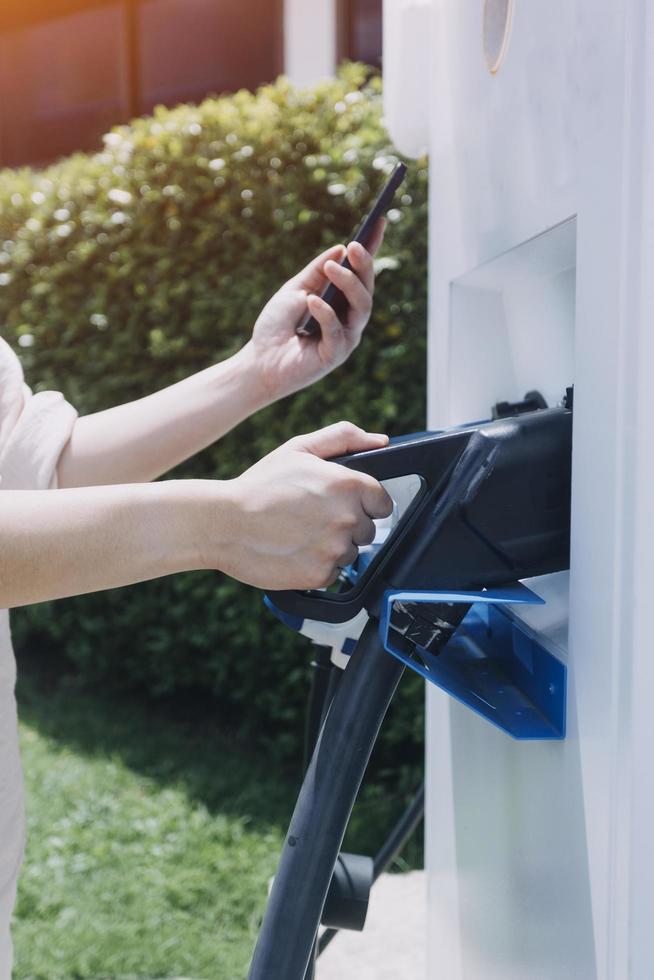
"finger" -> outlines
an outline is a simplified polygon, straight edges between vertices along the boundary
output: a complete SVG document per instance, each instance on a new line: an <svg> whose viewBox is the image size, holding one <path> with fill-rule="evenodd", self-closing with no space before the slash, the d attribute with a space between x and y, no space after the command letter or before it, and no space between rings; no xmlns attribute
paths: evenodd
<svg viewBox="0 0 654 980"><path fill-rule="evenodd" d="M355 242L348 244L347 253L349 261L357 275L369 293L373 293L375 276L374 269L374 264L372 256L360 243Z"/></svg>
<svg viewBox="0 0 654 980"><path fill-rule="evenodd" d="M359 474L361 485L361 500L362 506L366 514L371 518L383 518L391 515L393 508L393 500L381 484L376 480L366 474Z"/></svg>
<svg viewBox="0 0 654 980"><path fill-rule="evenodd" d="M292 281L297 286L311 292L322 292L327 282L324 272L325 263L330 260L341 262L346 252L344 245L340 244L330 247L315 258L303 269L296 275Z"/></svg>
<svg viewBox="0 0 654 980"><path fill-rule="evenodd" d="M357 560L359 553L358 547L352 542L344 551L342 555L336 560L336 566L339 568L344 568L352 564Z"/></svg>
<svg viewBox="0 0 654 980"><path fill-rule="evenodd" d="M383 241L387 222L385 218L381 217L376 223L370 240L367 246L367 249L371 256L375 256Z"/></svg>
<svg viewBox="0 0 654 980"><path fill-rule="evenodd" d="M372 543L376 536L377 529L374 523L366 514L362 516L355 529L352 535L353 543L360 547L368 545Z"/></svg>
<svg viewBox="0 0 654 980"><path fill-rule="evenodd" d="M367 317L372 309L372 297L356 273L332 261L328 261L325 265L325 273L331 282L338 287L345 296L351 309Z"/></svg>
<svg viewBox="0 0 654 980"><path fill-rule="evenodd" d="M344 339L344 329L333 308L319 296L313 294L307 297L307 305L310 313L319 323L321 330L321 336L316 339L324 344L324 357L330 363L337 353L337 349Z"/></svg>
<svg viewBox="0 0 654 980"><path fill-rule="evenodd" d="M377 433L369 433L349 422L343 421L326 427L317 431L298 437L292 440L296 448L309 452L323 459L355 452L382 448L388 444L388 436Z"/></svg>

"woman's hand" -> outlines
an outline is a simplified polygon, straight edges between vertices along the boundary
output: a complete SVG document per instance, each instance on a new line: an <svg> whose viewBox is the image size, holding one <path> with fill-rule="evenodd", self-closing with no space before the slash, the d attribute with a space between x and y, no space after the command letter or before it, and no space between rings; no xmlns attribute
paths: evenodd
<svg viewBox="0 0 654 980"><path fill-rule="evenodd" d="M372 257L382 242L384 227L382 220L376 227L369 252L353 243L347 249L353 272L341 269L338 263L345 253L344 246L334 246L312 261L308 266L286 284L267 302L256 323L251 340L234 356L144 398L78 419L58 464L58 486L64 488L132 483L152 480L214 442L240 422L269 403L311 384L344 361L358 344L371 311L374 274ZM340 322L332 310L317 296L331 280L345 293L350 307L344 322ZM322 337L298 337L295 329L309 310L321 324Z"/></svg>
<svg viewBox="0 0 654 980"><path fill-rule="evenodd" d="M373 258L383 240L385 222L380 218L367 251L359 243L350 243L346 250L342 245L334 246L322 253L280 289L268 302L257 319L251 340L248 345L261 387L271 402L311 384L344 362L359 343L371 312L374 287ZM349 308L343 321L339 320L334 312L319 296L330 281L347 297ZM322 329L319 337L301 337L296 334L296 327L308 313L315 317ZM352 271L343 269L339 264L347 252Z"/></svg>
<svg viewBox="0 0 654 980"><path fill-rule="evenodd" d="M368 433L346 421L306 435L295 437L266 456L235 480L219 485L206 482L205 516L201 522L202 567L218 568L243 582L266 589L302 589L323 587L335 581L341 569L356 559L359 546L369 544L375 537L373 518L387 517L392 511L392 500L382 486L370 476L327 461L331 457L351 452L382 448L388 441L387 436Z"/></svg>

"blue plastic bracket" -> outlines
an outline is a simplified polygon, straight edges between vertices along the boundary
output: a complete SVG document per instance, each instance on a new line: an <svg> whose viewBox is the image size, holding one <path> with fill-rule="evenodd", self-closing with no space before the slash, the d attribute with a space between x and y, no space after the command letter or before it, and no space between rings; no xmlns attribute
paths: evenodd
<svg viewBox="0 0 654 980"><path fill-rule="evenodd" d="M379 625L381 639L386 650L422 676L516 739L563 739L565 735L566 707L566 667L559 659L541 645L532 633L503 609L506 605L543 603L542 599L520 582L506 587L475 592L463 591L406 591L392 590L385 593ZM405 654L394 645L391 618L394 602L411 603L473 603L471 608L450 640L438 655L416 645L414 655Z"/></svg>

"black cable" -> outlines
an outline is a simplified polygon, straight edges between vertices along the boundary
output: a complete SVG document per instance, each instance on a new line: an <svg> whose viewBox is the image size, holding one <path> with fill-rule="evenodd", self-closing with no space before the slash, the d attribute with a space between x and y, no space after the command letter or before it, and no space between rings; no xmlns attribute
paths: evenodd
<svg viewBox="0 0 654 980"><path fill-rule="evenodd" d="M318 942L316 937L312 948L309 960L303 980L314 980L317 963L317 959L319 955L318 948Z"/></svg>
<svg viewBox="0 0 654 980"><path fill-rule="evenodd" d="M343 673L343 669L332 664L332 668L322 708L320 726L321 729L337 689L338 685ZM315 747L315 742L312 748Z"/></svg>
<svg viewBox="0 0 654 980"><path fill-rule="evenodd" d="M343 670L336 667L331 660L331 648L319 645L316 658L311 664L313 671L311 688L308 703L304 745L304 772L307 769L321 729L337 688ZM318 940L316 936L305 975L304 980L314 980L317 961L319 954ZM327 675L327 683L324 682Z"/></svg>
<svg viewBox="0 0 654 980"><path fill-rule="evenodd" d="M402 663L383 649L376 622L371 620L367 625L340 681L318 741L297 802L274 881L249 973L249 980L304 980L314 945L327 892L353 805L378 732L404 668Z"/></svg>
<svg viewBox="0 0 654 980"><path fill-rule="evenodd" d="M304 740L304 759L303 772L307 769L320 729L325 712L325 705L329 703L329 691L335 669L331 661L331 648L321 645L316 645L311 663L311 681L307 704Z"/></svg>

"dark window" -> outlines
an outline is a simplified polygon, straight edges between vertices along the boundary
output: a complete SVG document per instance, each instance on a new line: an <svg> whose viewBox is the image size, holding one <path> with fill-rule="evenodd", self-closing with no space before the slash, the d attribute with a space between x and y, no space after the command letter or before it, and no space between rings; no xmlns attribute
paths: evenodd
<svg viewBox="0 0 654 980"><path fill-rule="evenodd" d="M339 58L363 62L381 69L382 47L382 0L341 0L339 15Z"/></svg>
<svg viewBox="0 0 654 980"><path fill-rule="evenodd" d="M148 111L157 103L173 104L182 101L197 101L211 93L254 87L273 79L279 69L278 58L278 34L280 30L280 11L277 4L266 0L143 0L138 9L138 31L141 53L141 111Z"/></svg>
<svg viewBox="0 0 654 980"><path fill-rule="evenodd" d="M37 0L0 0L0 165L40 164L73 151L100 147L100 136L116 123L151 109L157 102L170 105L203 99L208 94L251 88L274 79L281 69L282 0L49 0L48 4Z"/></svg>
<svg viewBox="0 0 654 980"><path fill-rule="evenodd" d="M30 162L37 163L77 149L86 149L98 145L100 136L117 120L124 118L128 105L125 54L125 14L122 4L116 3L0 34L0 114L2 163L11 166Z"/></svg>

